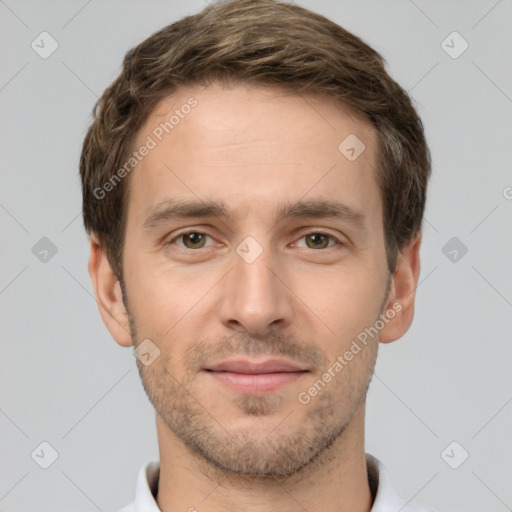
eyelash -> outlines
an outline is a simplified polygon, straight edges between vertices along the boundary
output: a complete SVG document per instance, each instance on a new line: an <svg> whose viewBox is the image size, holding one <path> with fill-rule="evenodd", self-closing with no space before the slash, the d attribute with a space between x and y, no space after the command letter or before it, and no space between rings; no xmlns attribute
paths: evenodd
<svg viewBox="0 0 512 512"><path fill-rule="evenodd" d="M328 233L320 231L312 231L302 235L299 240L307 236L315 234L325 236L331 239L336 243L332 246L321 249L319 250L324 250L332 248L338 245L343 245L343 243L336 237ZM202 232L198 230L189 230L176 235L175 237L168 241L166 245L172 245L174 241L180 239L184 236L194 233L195 234L205 235L211 238L214 238L206 233ZM194 249L178 246L181 248L190 251L198 251L205 248ZM310 250L316 250L315 248Z"/></svg>

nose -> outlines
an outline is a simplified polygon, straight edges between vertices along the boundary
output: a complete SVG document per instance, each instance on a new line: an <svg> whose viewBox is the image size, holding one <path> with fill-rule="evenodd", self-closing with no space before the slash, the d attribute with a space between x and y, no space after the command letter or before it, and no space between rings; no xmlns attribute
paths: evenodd
<svg viewBox="0 0 512 512"><path fill-rule="evenodd" d="M278 258L273 255L270 249L266 248L253 260L242 252L233 254L233 268L222 282L220 312L222 322L228 328L254 336L265 336L278 327L282 329L291 325L293 312L293 294L286 284L285 270L279 264ZM251 252L256 249L251 247Z"/></svg>

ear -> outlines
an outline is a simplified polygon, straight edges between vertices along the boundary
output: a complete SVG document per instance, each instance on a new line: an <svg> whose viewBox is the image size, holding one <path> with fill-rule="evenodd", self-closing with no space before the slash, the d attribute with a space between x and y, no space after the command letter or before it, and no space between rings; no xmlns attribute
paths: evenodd
<svg viewBox="0 0 512 512"><path fill-rule="evenodd" d="M122 299L120 283L112 269L106 255L100 245L96 235L92 234L90 237L90 248L91 246L88 268L93 285L96 298L101 316L107 328L114 339L119 345L127 347L133 345L132 341L129 324L127 311Z"/></svg>
<svg viewBox="0 0 512 512"><path fill-rule="evenodd" d="M380 342L387 343L397 340L405 334L411 325L414 315L415 294L420 271L420 258L419 253L421 242L421 235L417 235L397 256L397 265L392 280L384 313L389 312L386 316L390 319L393 311L395 314L380 332Z"/></svg>

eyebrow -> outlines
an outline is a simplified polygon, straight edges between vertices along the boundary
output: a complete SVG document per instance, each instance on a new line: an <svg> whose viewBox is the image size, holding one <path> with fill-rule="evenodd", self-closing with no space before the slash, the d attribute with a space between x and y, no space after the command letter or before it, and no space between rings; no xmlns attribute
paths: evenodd
<svg viewBox="0 0 512 512"><path fill-rule="evenodd" d="M144 230L152 230L172 220L191 218L217 217L221 219L227 219L233 215L223 201L212 201L190 200L178 201L167 199L157 204L148 215L143 224ZM300 201L292 203L285 203L277 206L276 222L291 218L316 218L337 219L351 224L360 229L365 229L365 216L340 201L324 200L314 200Z"/></svg>

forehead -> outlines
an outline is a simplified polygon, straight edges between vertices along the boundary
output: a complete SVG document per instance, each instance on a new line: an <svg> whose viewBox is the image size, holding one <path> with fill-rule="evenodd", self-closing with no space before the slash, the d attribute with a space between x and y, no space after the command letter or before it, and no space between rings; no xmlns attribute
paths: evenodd
<svg viewBox="0 0 512 512"><path fill-rule="evenodd" d="M355 209L362 209L368 201L381 203L375 177L377 138L376 130L361 116L335 100L321 96L290 94L280 89L251 85L226 86L215 84L205 87L193 87L181 89L158 104L136 136L135 148L152 145L131 174L129 209L145 215L156 205L170 198L185 199L214 199L224 202L242 216L253 210L262 214L264 209L274 212L276 204L290 203L308 197L338 198Z"/></svg>

